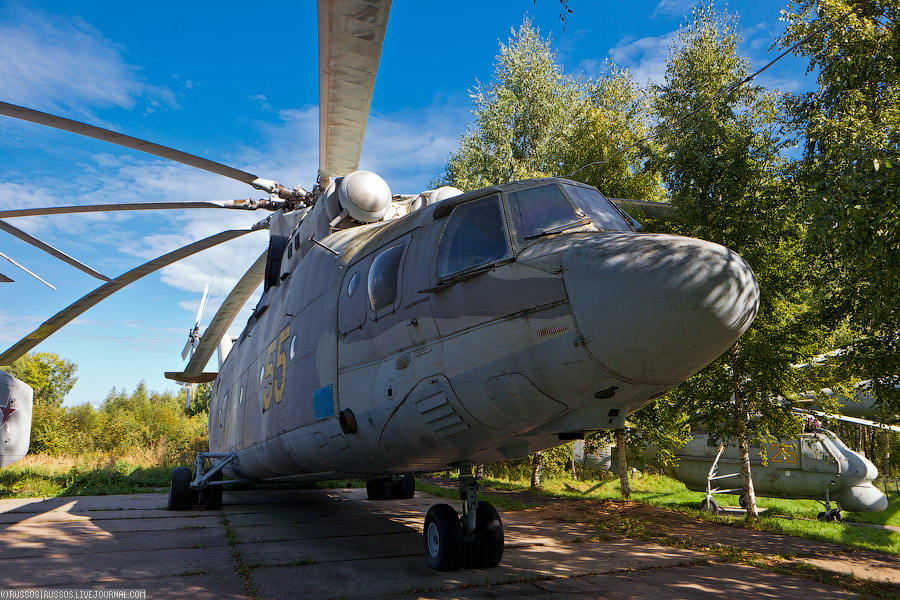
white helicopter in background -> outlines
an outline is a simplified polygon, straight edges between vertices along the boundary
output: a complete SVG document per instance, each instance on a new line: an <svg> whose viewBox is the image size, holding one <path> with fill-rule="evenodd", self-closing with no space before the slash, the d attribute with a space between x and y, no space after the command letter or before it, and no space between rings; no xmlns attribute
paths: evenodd
<svg viewBox="0 0 900 600"><path fill-rule="evenodd" d="M816 516L823 521L842 521L841 511L860 512L878 512L887 508L888 500L884 493L873 485L879 470L861 453L852 450L832 432L822 427L816 418L805 414L805 431L795 438L776 440L749 448L754 492L759 497L817 500L826 508ZM744 493L737 446L714 438L707 430L698 429L693 432L690 440L674 452L674 461L664 463L658 459L658 448L648 444L637 457L626 447L628 464L636 468L655 467L684 484L689 490L707 493L701 507L717 515L722 509L713 497L718 494L738 494L741 507L746 508L748 503ZM584 443L578 440L573 450L573 461L588 468L619 473L619 467L614 444L601 444L593 454L585 452ZM900 428L851 417L852 422L880 427L900 433Z"/></svg>
<svg viewBox="0 0 900 600"><path fill-rule="evenodd" d="M268 230L269 247L240 279L200 338L188 340L193 353L185 369L166 376L187 383L213 382L210 410L210 452L199 454L194 471L182 467L173 473L169 501L171 509L221 505L223 477L255 481L304 481L364 478L372 500L405 499L415 494L414 473L459 468L462 517L449 504L435 504L425 517L423 543L427 564L437 570L496 566L503 556L503 526L495 507L478 500L474 464L522 457L600 429L621 427L628 414L686 380L729 348L750 327L759 306L759 291L752 269L734 252L704 240L640 232L637 222L597 190L577 182L554 178L515 182L463 193L451 188L396 195L378 175L357 168L390 6L389 0L320 0L318 4L321 119L319 182L310 192L104 129L0 102L0 113L87 135L230 177L270 194L262 199L0 210L0 218L92 211L207 208L273 211L254 227L222 232L178 249L112 279L98 274L106 283L51 318L0 356L0 365L8 365L89 308L130 283L180 259L239 236ZM224 333L259 284L264 291L244 329L234 342ZM47 245L4 222L5 230L42 247ZM218 347L221 356L218 373L203 370ZM74 264L64 253L50 247L49 252Z"/></svg>

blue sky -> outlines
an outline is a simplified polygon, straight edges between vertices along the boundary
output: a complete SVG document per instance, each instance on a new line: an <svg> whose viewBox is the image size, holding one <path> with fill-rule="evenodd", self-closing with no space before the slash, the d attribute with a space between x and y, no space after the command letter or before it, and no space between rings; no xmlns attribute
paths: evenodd
<svg viewBox="0 0 900 600"><path fill-rule="evenodd" d="M0 100L88 122L221 162L291 186L312 187L318 166L317 47L315 2L157 2L150 4L97 0L0 2ZM643 82L662 80L668 47L693 2L678 0L569 0L572 11L563 27L557 0L418 2L394 0L360 166L383 176L395 193L423 191L439 174L472 117L468 92L478 81L489 82L498 48L527 13L552 45L565 72L574 77L600 75L609 55ZM112 388L132 390L143 379L151 390L178 389L162 372L183 367L180 355L205 285L216 275L206 324L232 285L265 247L266 235L258 232L205 252L137 282L91 310L35 349L59 354L77 364L79 379L66 404L100 403ZM75 135L0 117L0 207L176 200L218 200L264 196L240 183ZM266 215L228 211L170 211L14 219L10 222L112 277L173 249L226 228L252 224ZM5 234L0 234L0 250L57 286L54 292L2 259L0 269L16 283L0 284L0 346L7 347L101 283ZM775 57L768 47L783 28L777 17L785 3L772 0L730 2L744 30L743 50L756 69ZM792 93L814 86L801 61L786 58L760 80L763 84ZM239 315L234 334L247 319Z"/></svg>

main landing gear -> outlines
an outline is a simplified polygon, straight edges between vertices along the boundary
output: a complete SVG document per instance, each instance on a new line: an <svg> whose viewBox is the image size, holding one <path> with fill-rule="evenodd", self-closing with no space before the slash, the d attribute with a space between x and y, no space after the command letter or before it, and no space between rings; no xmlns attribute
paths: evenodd
<svg viewBox="0 0 900 600"><path fill-rule="evenodd" d="M459 489L463 507L463 514L460 518L449 504L437 504L430 508L424 521L424 548L427 564L433 569L443 571L457 570L461 567L490 568L499 565L504 549L504 536L502 523L497 511L490 503L477 500L477 482L473 473L473 464L467 463L460 466Z"/></svg>
<svg viewBox="0 0 900 600"><path fill-rule="evenodd" d="M391 477L380 477L367 480L366 485L367 496L369 500L375 500L377 501L395 499L412 499L415 494L415 478L412 473Z"/></svg>

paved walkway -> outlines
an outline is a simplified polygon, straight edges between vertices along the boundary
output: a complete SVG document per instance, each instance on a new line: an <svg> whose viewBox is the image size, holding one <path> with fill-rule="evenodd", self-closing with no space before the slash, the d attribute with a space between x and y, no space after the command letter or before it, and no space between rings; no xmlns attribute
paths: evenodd
<svg viewBox="0 0 900 600"><path fill-rule="evenodd" d="M362 489L353 489L226 492L223 511L166 512L164 494L0 501L0 588L146 588L148 598L249 598L357 598L389 597L426 598L582 597L627 599L632 598L852 598L853 594L838 588L754 568L726 563L700 553L629 539L596 541L596 532L579 525L540 520L526 512L503 512L507 546L501 565L494 569L438 573L427 568L422 553L421 525L428 507L442 500L420 493L411 501L371 502ZM900 572L892 556L858 557L868 567ZM818 545L809 552L831 551Z"/></svg>

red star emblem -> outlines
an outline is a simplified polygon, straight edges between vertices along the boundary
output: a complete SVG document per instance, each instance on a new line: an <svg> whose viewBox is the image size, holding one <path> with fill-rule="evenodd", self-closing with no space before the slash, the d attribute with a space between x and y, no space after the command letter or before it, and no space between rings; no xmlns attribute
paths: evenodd
<svg viewBox="0 0 900 600"><path fill-rule="evenodd" d="M6 405L0 405L0 429L5 425L9 432L9 420L12 414L18 409L10 406L12 400L8 399Z"/></svg>

